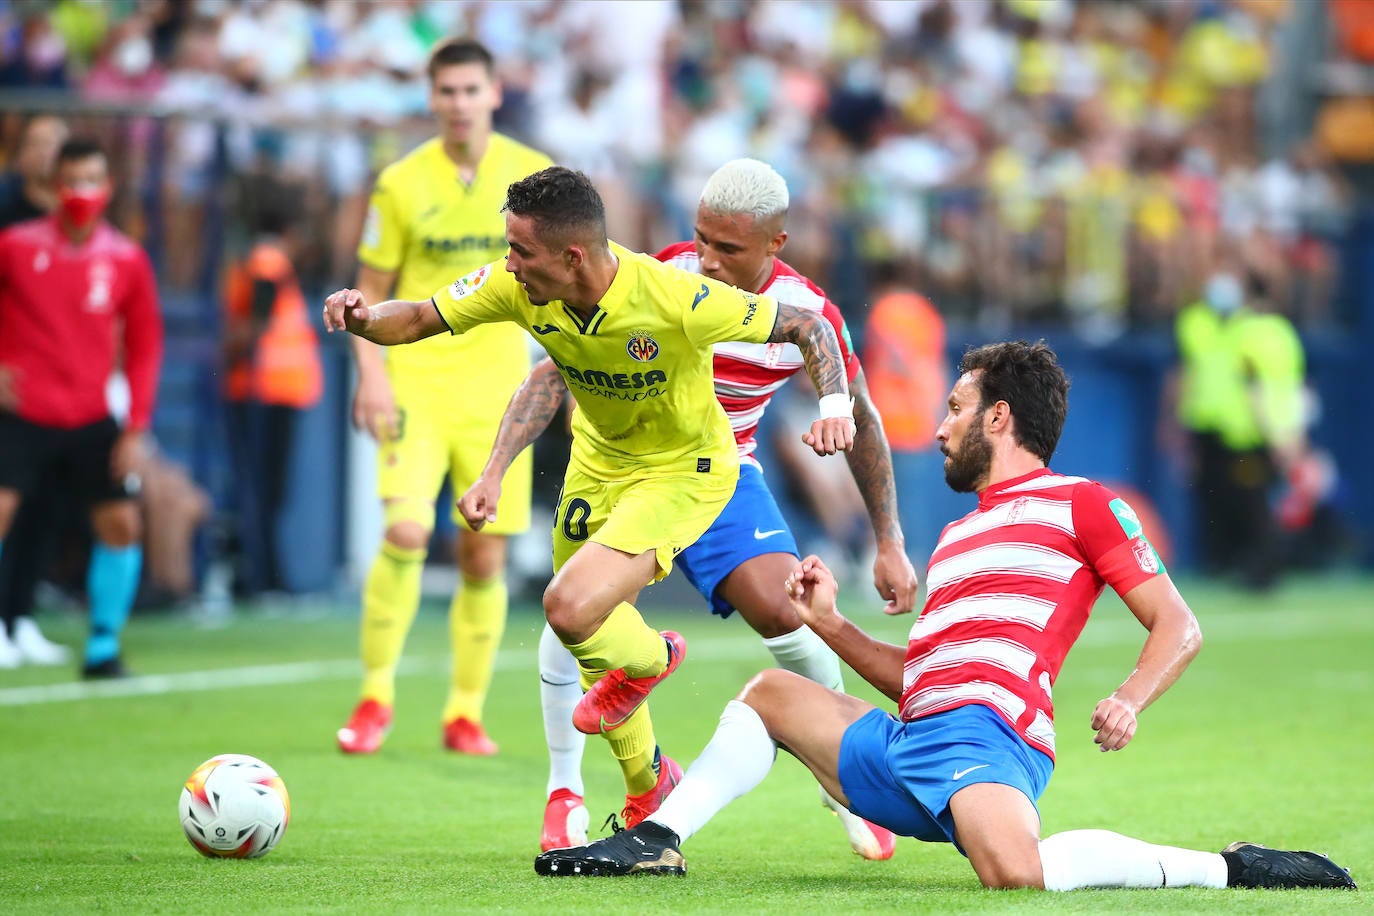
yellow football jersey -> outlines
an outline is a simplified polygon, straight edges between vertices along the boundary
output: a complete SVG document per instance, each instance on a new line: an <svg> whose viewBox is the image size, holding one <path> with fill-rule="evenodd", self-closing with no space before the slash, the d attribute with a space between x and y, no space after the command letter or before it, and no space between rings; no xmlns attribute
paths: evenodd
<svg viewBox="0 0 1374 916"><path fill-rule="evenodd" d="M528 330L554 360L576 400L572 460L592 474L608 479L651 473L713 472L739 461L731 429L713 389L712 344L725 341L766 342L776 322L778 306L773 298L744 292L726 284L679 269L611 243L620 264L613 282L591 317L585 320L559 300L535 306L501 260L488 265L434 292L433 300L452 331L460 336L484 322L511 321ZM480 384L480 377L470 376L465 385Z"/></svg>
<svg viewBox="0 0 1374 916"><path fill-rule="evenodd" d="M470 184L462 180L457 166L445 153L440 139L431 139L382 171L373 190L358 253L359 261L378 270L397 273L394 298L414 300L426 298L434 289L503 255L506 248L504 216L501 212L509 185L552 164L547 156L495 132ZM438 337L386 349L389 372L419 373L428 378L441 371L446 379L469 378L474 370L485 372L488 383L510 394L528 372L527 344L517 327L495 324L459 338Z"/></svg>

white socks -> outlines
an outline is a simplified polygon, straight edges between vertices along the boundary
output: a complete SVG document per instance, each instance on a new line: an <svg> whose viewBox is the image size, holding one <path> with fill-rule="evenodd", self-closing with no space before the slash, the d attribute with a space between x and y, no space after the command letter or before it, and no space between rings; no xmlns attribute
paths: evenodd
<svg viewBox="0 0 1374 916"><path fill-rule="evenodd" d="M1045 888L1054 892L1086 888L1227 887L1228 867L1221 855L1152 844L1104 830L1075 830L1055 834L1042 840L1039 845Z"/></svg>
<svg viewBox="0 0 1374 916"><path fill-rule="evenodd" d="M584 794L581 766L586 737L571 724L573 711L583 694L580 684L580 672L575 659L546 623L541 634L539 648L540 688L544 727L550 759L550 769L546 795L564 787L580 796Z"/></svg>
<svg viewBox="0 0 1374 916"><path fill-rule="evenodd" d="M684 842L704 825L715 813L762 782L771 768L778 749L756 711L742 701L732 699L725 707L711 741L686 772L683 779L649 819L670 829Z"/></svg>
<svg viewBox="0 0 1374 916"><path fill-rule="evenodd" d="M762 640L781 668L793 672L832 689L843 692L843 685L839 658L809 627L803 625L793 632Z"/></svg>
<svg viewBox="0 0 1374 916"><path fill-rule="evenodd" d="M547 794L564 787L579 795L585 794L581 766L586 737L572 726L572 711L583 695L576 661L546 623L540 637L539 650L540 688L544 728L550 759ZM808 627L803 626L790 633L761 640L779 666L828 687L843 691L840 662L834 652Z"/></svg>

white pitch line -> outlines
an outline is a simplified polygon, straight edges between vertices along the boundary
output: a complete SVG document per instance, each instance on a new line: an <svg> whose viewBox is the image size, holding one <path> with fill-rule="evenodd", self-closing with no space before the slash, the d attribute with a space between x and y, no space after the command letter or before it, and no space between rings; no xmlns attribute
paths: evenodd
<svg viewBox="0 0 1374 916"><path fill-rule="evenodd" d="M81 681L0 689L0 707L17 706L96 699L107 699L357 678L361 676L360 662L353 658L205 670L168 674L138 676L108 681ZM764 665L769 655L758 642L737 638L692 640L693 655L703 652L716 659L737 660L756 655ZM537 665L537 649L500 650L495 667L500 670L524 667L532 670ZM400 673L407 674L446 671L449 663L446 658L422 657L401 660Z"/></svg>
<svg viewBox="0 0 1374 916"><path fill-rule="evenodd" d="M134 677L109 681L81 681L0 689L0 708L96 699L107 699L357 678L360 674L360 662L353 658L217 669ZM1274 609L1247 612L1202 615L1201 622L1204 638L1217 638L1230 642L1283 639L1310 633L1332 636L1342 633L1374 631L1374 614L1319 613ZM1079 642L1091 646L1137 644L1144 640L1144 630L1123 607L1099 606ZM765 649L742 632L735 636L691 639L693 655L733 661L757 656L762 668L771 662ZM496 659L496 669L533 668L537 663L536 649L501 649ZM448 670L447 658L423 657L402 660L400 672L406 674Z"/></svg>

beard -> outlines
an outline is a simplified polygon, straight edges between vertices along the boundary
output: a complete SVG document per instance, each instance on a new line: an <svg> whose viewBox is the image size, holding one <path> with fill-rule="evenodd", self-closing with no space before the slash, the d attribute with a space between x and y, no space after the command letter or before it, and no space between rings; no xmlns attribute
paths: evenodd
<svg viewBox="0 0 1374 916"><path fill-rule="evenodd" d="M963 493L975 492L980 482L985 480L990 469L992 454L992 445L981 429L981 414L975 420L958 451L945 453L944 473L947 484L954 492Z"/></svg>

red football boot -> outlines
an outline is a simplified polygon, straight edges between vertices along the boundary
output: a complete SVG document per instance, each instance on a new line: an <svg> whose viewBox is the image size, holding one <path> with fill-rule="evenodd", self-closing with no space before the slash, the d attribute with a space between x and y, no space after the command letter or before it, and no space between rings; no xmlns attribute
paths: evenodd
<svg viewBox="0 0 1374 916"><path fill-rule="evenodd" d="M582 797L565 788L559 788L550 795L545 808L541 838L541 851L585 846L588 842L589 815Z"/></svg>
<svg viewBox="0 0 1374 916"><path fill-rule="evenodd" d="M573 724L580 731L586 734L608 733L621 726L647 698L653 688L676 670L685 656L686 647L685 640L679 633L664 630L661 635L668 644L668 663L664 671L658 675L642 677L629 677L622 668L610 671L587 691L574 709Z"/></svg>
<svg viewBox="0 0 1374 916"><path fill-rule="evenodd" d="M635 826L655 812L683 777L683 770L677 762L665 755L661 755L659 774L656 784L647 793L626 796L626 803L621 815L626 828Z"/></svg>
<svg viewBox="0 0 1374 916"><path fill-rule="evenodd" d="M376 752L381 746L390 728L392 720L392 707L380 703L373 699L366 699L359 703L347 724L337 732L338 745L344 753L355 754L367 754Z"/></svg>
<svg viewBox="0 0 1374 916"><path fill-rule="evenodd" d="M448 749L467 754L479 756L494 756L499 750L498 745L489 738L481 724L460 716L444 725L443 745Z"/></svg>

